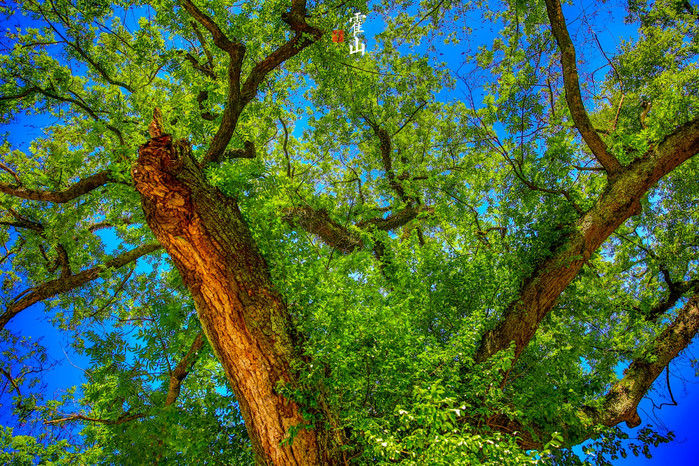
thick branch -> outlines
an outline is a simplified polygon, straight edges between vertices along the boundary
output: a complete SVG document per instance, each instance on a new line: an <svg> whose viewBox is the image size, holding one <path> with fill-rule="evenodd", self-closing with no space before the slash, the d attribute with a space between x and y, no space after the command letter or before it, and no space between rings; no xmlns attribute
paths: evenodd
<svg viewBox="0 0 699 466"><path fill-rule="evenodd" d="M402 185L397 179L392 164L392 143L391 138L387 131L379 126L367 117L364 118L370 126L379 140L379 146L381 154L384 171L389 185L398 195L401 200L405 202L409 202Z"/></svg>
<svg viewBox="0 0 699 466"><path fill-rule="evenodd" d="M360 236L345 227L332 220L325 209L316 210L310 207L296 207L285 211L283 219L289 223L296 224L305 230L319 237L328 245L344 253L350 253L364 246Z"/></svg>
<svg viewBox="0 0 699 466"><path fill-rule="evenodd" d="M687 282L668 282L669 293L666 299L656 304L648 311L648 320L655 320L662 316L676 304L682 297L685 294L692 290L696 292L699 288L699 279L695 279Z"/></svg>
<svg viewBox="0 0 699 466"><path fill-rule="evenodd" d="M287 23L295 34L294 37L278 48L254 67L243 86L242 93L242 97L246 103L253 99L257 91L258 87L265 78L268 73L278 67L280 64L298 54L305 48L321 38L322 31L306 23L306 0L293 0L291 8L287 13L282 14L282 20Z"/></svg>
<svg viewBox="0 0 699 466"><path fill-rule="evenodd" d="M252 159L256 157L256 151L254 143L250 141L244 141L244 149L229 149L225 151L223 155L222 160L237 158L243 158Z"/></svg>
<svg viewBox="0 0 699 466"><path fill-rule="evenodd" d="M200 64L198 60L192 55L190 53L186 53L184 56L186 60L190 62L194 68L201 72L205 75L213 80L217 79L216 75L212 69L206 66Z"/></svg>
<svg viewBox="0 0 699 466"><path fill-rule="evenodd" d="M539 264L534 271L524 282L517 299L510 304L501 321L496 327L485 334L476 356L478 362L484 361L499 351L507 349L511 342L515 341L515 354L519 355L534 335L540 322L554 306L559 296L575 277L580 269L605 240L625 221L632 216L641 212L640 200L662 177L699 152L699 117L681 126L642 158L636 160L625 170L613 179L592 208L576 222L570 226L570 232L564 235L557 244L552 246L552 256Z"/></svg>
<svg viewBox="0 0 699 466"><path fill-rule="evenodd" d="M110 182L115 182L110 171L106 170L93 175L79 181L62 191L47 191L31 189L0 182L0 192L16 197L29 200L42 201L57 203L66 203L91 191Z"/></svg>
<svg viewBox="0 0 699 466"><path fill-rule="evenodd" d="M331 219L326 210L322 209L317 210L310 207L297 207L285 210L283 219L292 225L296 224L306 231L319 237L328 245L344 253L350 253L365 246L359 235ZM364 230L369 230L373 227L386 232L403 226L415 218L422 211L428 211L428 208L417 208L408 206L385 218L377 218L359 222L355 225Z"/></svg>
<svg viewBox="0 0 699 466"><path fill-rule="evenodd" d="M189 0L182 0L181 2L186 11L198 22L204 26L212 36L215 44L220 49L229 53L235 53L236 49L240 44L236 41L231 41L214 20L203 12Z"/></svg>
<svg viewBox="0 0 699 466"><path fill-rule="evenodd" d="M203 12L189 0L183 0L182 5L192 17L209 31L213 38L215 46L229 54L229 61L227 74L228 88L227 101L222 116L221 125L212 140L208 151L201 163L202 167L211 162L220 161L233 134L240 114L244 108L240 96L240 84L242 65L246 49L243 44L237 41L231 41L214 20Z"/></svg>
<svg viewBox="0 0 699 466"><path fill-rule="evenodd" d="M376 218L360 222L356 225L364 230L369 226L373 226L380 230L389 231L405 225L416 217L422 211L431 210L424 208L420 209L409 205L403 209L392 214L385 218Z"/></svg>
<svg viewBox="0 0 699 466"><path fill-rule="evenodd" d="M695 294L679 312L673 323L656 338L648 354L653 358L653 362L643 359L634 360L624 372L624 377L612 386L606 395L602 407L594 408L587 406L582 407L579 414L592 420L590 427L601 424L610 427L626 422L629 428L640 426L641 420L637 412L638 405L646 395L656 379L675 357L688 346L699 330L699 295ZM516 435L518 443L525 449L541 449L547 436L545 429L538 425L525 425L504 415L499 415L489 420L488 425L497 430L512 435ZM570 446L581 443L593 435L595 431L591 428L583 433L562 431L566 445ZM532 432L537 436L538 440L533 437Z"/></svg>
<svg viewBox="0 0 699 466"><path fill-rule="evenodd" d="M561 61L566 98L573 120L583 139L599 162L611 177L623 168L618 160L607 151L607 146L595 130L584 107L579 86L579 79L577 70L575 49L568 32L559 0L545 0L547 11L553 34L561 51Z"/></svg>
<svg viewBox="0 0 699 466"><path fill-rule="evenodd" d="M625 421L629 427L636 427L642 422L637 412L638 405L644 397L656 379L673 359L690 344L692 340L699 330L699 295L695 294L678 313L673 323L656 338L653 344L653 349L649 353L653 358L653 362L644 359L634 360L624 373L624 377L612 387L606 397L604 406L594 415L596 422L608 426L613 426Z"/></svg>
<svg viewBox="0 0 699 466"><path fill-rule="evenodd" d="M0 317L0 330L15 316L20 312L30 306L36 303L57 295L77 288L97 278L104 271L108 268L119 268L136 260L141 257L161 248L161 244L146 244L129 251L109 260L102 265L85 270L76 274L49 281L30 289L24 296L12 303Z"/></svg>

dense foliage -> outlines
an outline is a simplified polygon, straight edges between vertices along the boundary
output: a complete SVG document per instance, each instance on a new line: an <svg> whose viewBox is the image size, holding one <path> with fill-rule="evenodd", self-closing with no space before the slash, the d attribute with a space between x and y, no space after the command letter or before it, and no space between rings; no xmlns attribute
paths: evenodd
<svg viewBox="0 0 699 466"><path fill-rule="evenodd" d="M304 429L330 432L334 458L346 464L581 464L568 448L589 439L590 461L601 465L616 455L648 453L648 446L673 438L644 426L634 444L616 425L640 426L636 407L660 372L687 346L699 327L697 260L699 149L699 9L679 0L559 4L558 0L323 2L188 0L29 0L0 6L8 26L0 46L0 119L41 124L42 134L19 150L17 134L6 135L1 147L2 327L20 312L45 312L90 362L82 384L56 399L40 389L51 363L30 329L2 330L3 409L12 407L16 422L2 431L0 459L7 464L245 464L264 461L250 440L230 378L203 333L189 281L172 265L169 246L154 235L133 180L140 146L164 133L187 140L208 181L237 203L289 315L296 349L289 383L278 383L274 390L298 404L306 424L290 429L282 444ZM348 43L332 42L333 29L346 29L357 12L365 14L366 54L349 54ZM623 25L629 35L617 45L608 34ZM239 62L231 44L245 44ZM211 149L229 133L222 152Z"/></svg>

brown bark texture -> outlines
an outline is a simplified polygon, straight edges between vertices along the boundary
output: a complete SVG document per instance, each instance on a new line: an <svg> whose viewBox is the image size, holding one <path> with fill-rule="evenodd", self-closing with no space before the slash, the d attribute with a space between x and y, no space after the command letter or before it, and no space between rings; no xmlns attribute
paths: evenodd
<svg viewBox="0 0 699 466"><path fill-rule="evenodd" d="M271 282L266 263L257 248L235 200L227 197L206 182L204 174L192 156L189 144L184 141L174 142L167 134L152 139L139 149L139 157L132 173L149 226L172 259L193 297L205 334L227 375L240 406L258 463L281 465L329 464L332 460L322 455L316 430L307 428L299 404L279 394L280 386L296 384L291 362L297 356L288 311L282 298Z"/></svg>

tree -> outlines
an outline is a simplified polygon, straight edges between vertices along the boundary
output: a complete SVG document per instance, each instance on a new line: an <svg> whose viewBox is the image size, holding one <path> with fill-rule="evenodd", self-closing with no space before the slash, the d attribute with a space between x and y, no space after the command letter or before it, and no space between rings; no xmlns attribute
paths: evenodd
<svg viewBox="0 0 699 466"><path fill-rule="evenodd" d="M637 34L612 53L593 32L607 17L582 16L578 38L560 1L487 3L477 2L288 2L31 0L1 8L6 15L25 24L8 30L3 44L0 102L4 122L24 114L49 116L42 134L24 152L4 142L2 163L3 325L38 302L92 362L81 389L59 400L28 399L18 361L37 354L35 349L5 351L2 369L18 415L41 422L57 440L79 431L81 437L43 449L40 442L4 432L3 444L29 460L43 455L55 461L162 463L354 464L390 461L411 464L516 464L540 461L576 462L564 448L601 437L600 452L619 453L617 425L640 426L637 406L663 371L687 347L699 328L695 156L699 150L697 50L699 14L687 1L636 1L609 9L638 25ZM359 12L384 19L374 53L356 55L331 40L331 32ZM645 444L668 440L649 428L640 432ZM498 27L498 35L475 34L468 24Z"/></svg>

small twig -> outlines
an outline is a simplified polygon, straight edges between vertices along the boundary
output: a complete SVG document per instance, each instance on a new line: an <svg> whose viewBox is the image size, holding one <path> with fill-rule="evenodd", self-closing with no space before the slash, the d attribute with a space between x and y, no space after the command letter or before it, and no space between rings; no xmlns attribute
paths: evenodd
<svg viewBox="0 0 699 466"><path fill-rule="evenodd" d="M669 366L666 366L666 383L670 397L672 401L672 403L662 403L658 406L656 407L654 403L652 405L658 409L660 409L664 406L677 406L678 404L675 399L671 389L670 383L670 379Z"/></svg>

